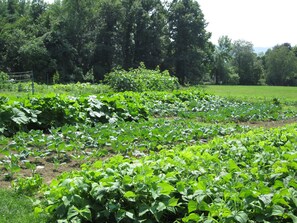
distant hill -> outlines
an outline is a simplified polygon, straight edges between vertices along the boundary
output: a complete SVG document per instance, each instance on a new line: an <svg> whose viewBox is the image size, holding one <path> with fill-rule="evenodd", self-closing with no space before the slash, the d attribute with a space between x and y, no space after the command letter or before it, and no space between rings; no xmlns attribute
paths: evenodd
<svg viewBox="0 0 297 223"><path fill-rule="evenodd" d="M254 52L258 54L261 53L265 53L269 48L270 47L254 47Z"/></svg>

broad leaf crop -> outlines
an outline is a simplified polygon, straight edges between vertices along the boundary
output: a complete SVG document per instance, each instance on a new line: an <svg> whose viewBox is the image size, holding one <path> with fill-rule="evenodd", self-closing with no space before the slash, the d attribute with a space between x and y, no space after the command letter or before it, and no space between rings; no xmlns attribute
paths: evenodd
<svg viewBox="0 0 297 223"><path fill-rule="evenodd" d="M56 220L69 220L78 219L83 222L243 222L296 222L297 185L296 178L297 167L296 150L297 127L293 125L280 129L257 129L223 138L215 138L208 143L185 148L165 149L138 159L116 156L106 161L99 161L92 166L85 165L82 171L63 174L58 180L53 182L45 194L48 200L46 210L54 216ZM87 213L85 216L79 213Z"/></svg>

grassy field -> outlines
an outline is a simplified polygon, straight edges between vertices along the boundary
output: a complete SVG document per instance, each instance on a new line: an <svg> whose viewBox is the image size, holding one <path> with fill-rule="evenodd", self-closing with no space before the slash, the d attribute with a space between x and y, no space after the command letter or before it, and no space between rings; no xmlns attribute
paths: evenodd
<svg viewBox="0 0 297 223"><path fill-rule="evenodd" d="M275 98L279 98L282 102L283 100L291 102L296 102L297 100L297 87L272 86L236 86L214 85L210 85L205 87L206 92L208 92L219 96L226 97L231 97L244 99L251 100L260 100L258 99L267 100L271 100Z"/></svg>

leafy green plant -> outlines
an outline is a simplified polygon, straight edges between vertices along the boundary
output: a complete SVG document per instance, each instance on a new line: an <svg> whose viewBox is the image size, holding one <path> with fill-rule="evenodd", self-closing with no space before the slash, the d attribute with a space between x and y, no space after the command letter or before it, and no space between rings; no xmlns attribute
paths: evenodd
<svg viewBox="0 0 297 223"><path fill-rule="evenodd" d="M177 78L170 76L169 72L165 71L161 72L159 69L153 70L147 70L142 62L141 65L136 69L132 69L128 71L122 70L116 70L106 75L104 81L109 85L115 90L120 92L125 91L134 91L138 92L149 91L158 91L173 90L179 88L179 86Z"/></svg>
<svg viewBox="0 0 297 223"><path fill-rule="evenodd" d="M295 222L297 217L296 209L297 205L296 158L297 126L293 125L278 129L256 129L222 138L218 137L205 144L183 148L165 149L137 159L130 157L117 156L105 161L99 161L90 166L84 165L83 170L64 174L50 185L50 189L44 193L47 199L45 210L53 216L53 220L91 222L217 222Z"/></svg>
<svg viewBox="0 0 297 223"><path fill-rule="evenodd" d="M65 124L107 122L116 122L117 120L134 121L147 118L148 114L145 108L141 103L127 93L126 95L118 94L111 96L107 95L103 95L99 97L92 95L85 97L76 98L56 95L26 99L22 102L16 102L10 105L7 101L0 104L0 133L7 135L12 135L19 131L26 131L32 129L39 129L47 131L52 127L59 127L65 125Z"/></svg>
<svg viewBox="0 0 297 223"><path fill-rule="evenodd" d="M7 73L0 71L0 90L6 89L8 87L9 83L8 80L9 82L9 77Z"/></svg>
<svg viewBox="0 0 297 223"><path fill-rule="evenodd" d="M19 162L19 158L18 156L13 154L9 154L4 161L3 167L5 168L6 172L4 175L5 180L10 181L14 179L14 175L21 170L21 168Z"/></svg>
<svg viewBox="0 0 297 223"><path fill-rule="evenodd" d="M43 180L41 176L38 174L34 174L33 176L25 178L17 178L17 179L13 181L12 186L17 193L20 194L30 196L35 195L41 188L43 184Z"/></svg>

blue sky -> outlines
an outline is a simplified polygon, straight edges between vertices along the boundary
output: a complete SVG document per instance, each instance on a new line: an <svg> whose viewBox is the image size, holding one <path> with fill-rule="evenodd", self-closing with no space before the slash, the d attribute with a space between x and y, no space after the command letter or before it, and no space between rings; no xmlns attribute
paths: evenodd
<svg viewBox="0 0 297 223"><path fill-rule="evenodd" d="M208 23L207 30L212 33L212 42L217 43L218 38L223 35L227 35L233 40L241 39L252 42L255 47L270 47L287 42L294 46L297 45L297 30L296 26L297 20L297 0L198 0L199 3L206 20Z"/></svg>

